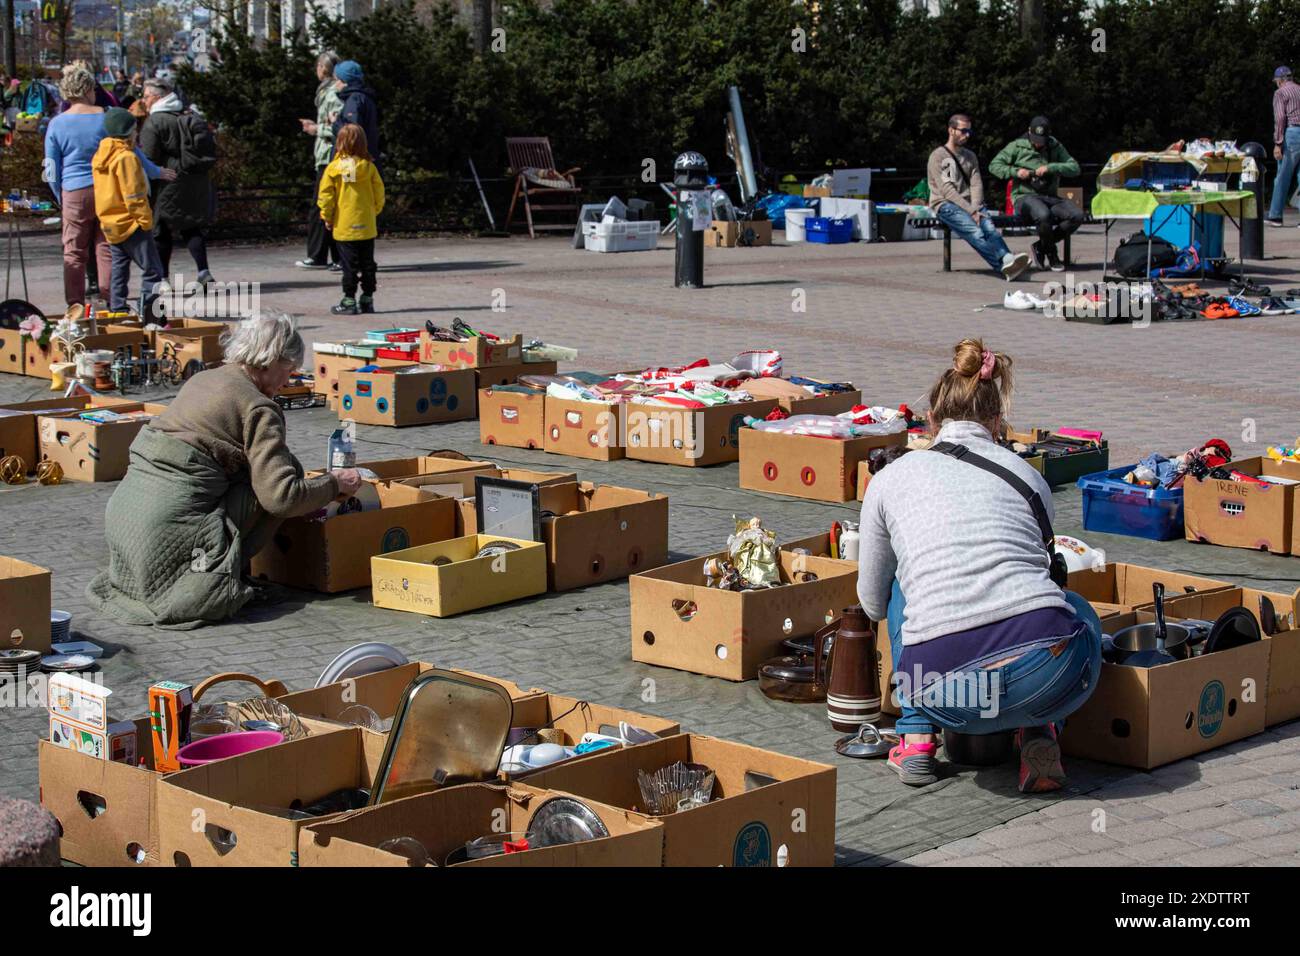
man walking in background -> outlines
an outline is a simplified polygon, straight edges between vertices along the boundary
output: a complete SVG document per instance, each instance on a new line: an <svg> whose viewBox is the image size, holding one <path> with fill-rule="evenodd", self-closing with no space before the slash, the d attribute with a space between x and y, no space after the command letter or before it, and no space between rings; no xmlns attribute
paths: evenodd
<svg viewBox="0 0 1300 956"><path fill-rule="evenodd" d="M1283 215L1286 202L1295 186L1297 170L1300 166L1300 86L1294 82L1291 69L1287 66L1279 66L1274 72L1275 92L1273 97L1274 143L1273 154L1279 165L1269 210L1265 220L1268 225L1278 227L1283 226Z"/></svg>
<svg viewBox="0 0 1300 956"><path fill-rule="evenodd" d="M966 114L955 114L948 120L948 141L932 152L926 165L931 208L950 230L970 244L993 269L997 270L1009 281L1019 276L1028 267L1029 259L1024 253L1012 254L994 225L984 202L983 186L977 157L967 146L973 135L971 120Z"/></svg>
<svg viewBox="0 0 1300 956"><path fill-rule="evenodd" d="M339 261L338 251L331 232L322 217L315 203L315 197L319 195L321 179L331 160L334 142L334 121L344 108L338 93L336 81L333 74L338 59L331 53L322 53L315 62L318 87L315 98L316 120L300 119L303 132L312 137L313 143L315 170L313 201L308 213L307 257L295 263L300 268L324 268Z"/></svg>
<svg viewBox="0 0 1300 956"><path fill-rule="evenodd" d="M1039 238L1031 247L1037 267L1062 272L1065 267L1057 252L1056 244L1073 233L1084 222L1085 214L1076 204L1058 195L1061 176L1071 177L1079 175L1079 164L1051 134L1047 117L1037 116L1031 120L1026 135L1009 143L990 162L990 174L1013 183L1012 196L1015 213L1035 223Z"/></svg>

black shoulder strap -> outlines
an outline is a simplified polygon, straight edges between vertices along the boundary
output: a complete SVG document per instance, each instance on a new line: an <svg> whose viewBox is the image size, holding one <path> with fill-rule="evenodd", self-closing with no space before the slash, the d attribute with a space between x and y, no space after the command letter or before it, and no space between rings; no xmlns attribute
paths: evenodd
<svg viewBox="0 0 1300 956"><path fill-rule="evenodd" d="M969 178L961 163L960 158L949 149L945 143L942 147L954 161L957 173L961 176L963 183L969 186L970 182Z"/></svg>
<svg viewBox="0 0 1300 956"><path fill-rule="evenodd" d="M1025 481L1008 469L972 451L964 445L950 442L942 442L931 446L929 450L939 452L957 460L965 462L1003 479L1017 491L1028 503L1040 530L1043 541L1053 547L1055 538L1045 506L1040 496Z"/></svg>

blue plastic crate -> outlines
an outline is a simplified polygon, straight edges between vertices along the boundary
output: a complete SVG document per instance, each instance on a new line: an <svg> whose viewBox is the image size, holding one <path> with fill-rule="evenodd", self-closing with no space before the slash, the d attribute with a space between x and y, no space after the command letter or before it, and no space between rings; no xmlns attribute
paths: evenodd
<svg viewBox="0 0 1300 956"><path fill-rule="evenodd" d="M805 220L805 230L806 240L813 243L834 244L847 243L852 241L853 228L853 219L845 218L810 217Z"/></svg>
<svg viewBox="0 0 1300 956"><path fill-rule="evenodd" d="M1136 466L1128 466L1083 476L1076 481L1083 497L1083 526L1086 531L1126 535L1161 541L1180 538L1184 535L1183 489L1146 488L1124 482L1122 477Z"/></svg>

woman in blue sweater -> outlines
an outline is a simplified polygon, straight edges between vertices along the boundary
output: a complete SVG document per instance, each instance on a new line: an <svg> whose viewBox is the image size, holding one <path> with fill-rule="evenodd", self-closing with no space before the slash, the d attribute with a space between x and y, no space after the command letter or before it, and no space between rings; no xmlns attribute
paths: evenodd
<svg viewBox="0 0 1300 956"><path fill-rule="evenodd" d="M93 245L99 275L106 278L111 272L110 250L96 217L92 182L91 161L103 136L104 108L95 105L96 85L92 73L83 64L73 64L64 69L60 84L60 94L69 104L68 108L50 121L45 138L44 177L62 208L62 229L65 299L68 306L84 304L88 256ZM175 172L158 168L137 150L149 179L175 179Z"/></svg>

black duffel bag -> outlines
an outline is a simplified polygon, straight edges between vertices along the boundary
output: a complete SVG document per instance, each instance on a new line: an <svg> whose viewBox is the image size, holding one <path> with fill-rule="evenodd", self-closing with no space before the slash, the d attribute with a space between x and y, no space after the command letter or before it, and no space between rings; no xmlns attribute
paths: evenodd
<svg viewBox="0 0 1300 956"><path fill-rule="evenodd" d="M1113 263L1114 269L1117 274L1124 277L1147 278L1148 256L1149 251L1151 269L1170 267L1176 264L1180 249L1162 238L1149 236L1144 233L1138 232L1123 240L1114 252Z"/></svg>

